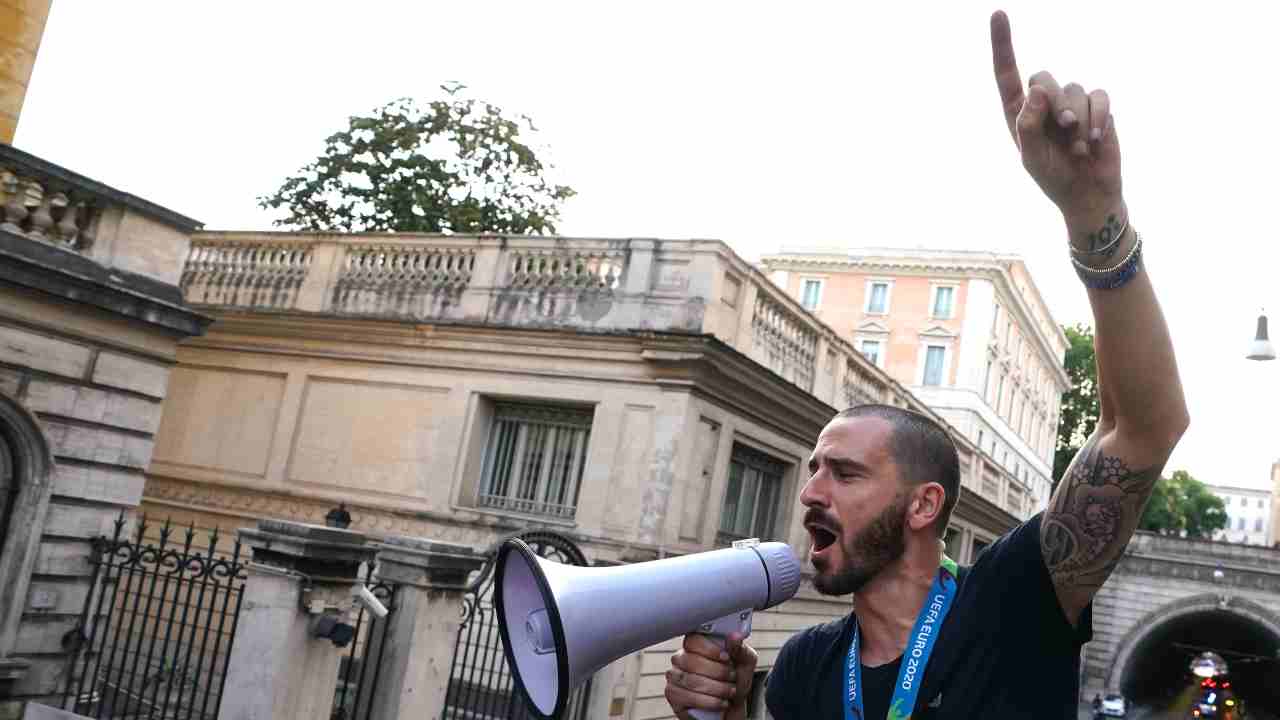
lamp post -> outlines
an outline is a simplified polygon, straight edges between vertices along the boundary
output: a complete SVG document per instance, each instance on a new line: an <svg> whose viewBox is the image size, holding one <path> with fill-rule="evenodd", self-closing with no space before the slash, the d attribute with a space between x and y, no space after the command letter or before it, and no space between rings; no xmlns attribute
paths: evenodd
<svg viewBox="0 0 1280 720"><path fill-rule="evenodd" d="M1257 322L1257 328L1255 338L1250 344L1246 358L1251 360L1262 361L1274 360L1277 356L1275 349L1268 337L1267 320L1265 313L1259 315Z"/></svg>

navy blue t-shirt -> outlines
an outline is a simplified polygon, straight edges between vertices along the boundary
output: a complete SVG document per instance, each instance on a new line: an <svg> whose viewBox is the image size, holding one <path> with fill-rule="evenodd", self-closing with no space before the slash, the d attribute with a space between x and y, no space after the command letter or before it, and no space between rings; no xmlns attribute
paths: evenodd
<svg viewBox="0 0 1280 720"><path fill-rule="evenodd" d="M960 567L957 592L926 669L912 720L952 720L1020 718L1077 718L1080 646L1091 638L1091 607L1086 608L1075 628L1066 620L1041 554L1039 514L993 542L971 567ZM767 679L766 703L774 720L843 720L843 672L852 632L852 615L807 629L792 637L782 648ZM880 667L862 667L866 720L885 719L901 658Z"/></svg>

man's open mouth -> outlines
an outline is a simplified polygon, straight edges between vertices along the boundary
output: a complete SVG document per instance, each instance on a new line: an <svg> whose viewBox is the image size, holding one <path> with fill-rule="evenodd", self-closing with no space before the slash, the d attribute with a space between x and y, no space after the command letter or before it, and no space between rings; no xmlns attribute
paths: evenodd
<svg viewBox="0 0 1280 720"><path fill-rule="evenodd" d="M836 542L837 538L837 534L828 528L815 524L811 524L806 527L810 532L813 543L813 549L814 553L821 552Z"/></svg>

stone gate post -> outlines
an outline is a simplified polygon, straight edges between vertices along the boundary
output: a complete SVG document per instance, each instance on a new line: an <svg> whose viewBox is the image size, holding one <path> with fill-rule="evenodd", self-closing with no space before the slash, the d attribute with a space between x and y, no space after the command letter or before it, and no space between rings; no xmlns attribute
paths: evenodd
<svg viewBox="0 0 1280 720"><path fill-rule="evenodd" d="M295 718L299 720L325 720L330 717L341 655L346 652L335 643L345 633L350 640L351 611L361 563L372 561L376 551L363 534L348 531L284 521L261 520L255 529L240 529L240 538L253 552L218 717L222 720L270 720L274 718Z"/></svg>
<svg viewBox="0 0 1280 720"><path fill-rule="evenodd" d="M371 704L370 720L394 720L401 718L437 719L441 717L445 702L455 646L462 617L462 597L466 589L468 576L483 565L485 557L465 546L413 538L384 537L378 547L378 581L396 584L394 612L384 621L390 623L377 656L381 657L379 685Z"/></svg>

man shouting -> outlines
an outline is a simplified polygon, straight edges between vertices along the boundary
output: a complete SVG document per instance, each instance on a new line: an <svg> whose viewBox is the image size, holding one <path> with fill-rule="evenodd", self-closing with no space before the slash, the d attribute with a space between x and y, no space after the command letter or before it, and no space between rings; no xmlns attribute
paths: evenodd
<svg viewBox="0 0 1280 720"><path fill-rule="evenodd" d="M1122 194L1120 144L1107 93L1060 82L1046 71L1031 76L1025 90L1015 62L1007 16L997 11L990 20L994 70L1006 122L1027 173L1062 213L1067 235L1063 261L1085 286L1094 314L1101 416L1094 434L1077 454L1046 509L995 542L968 568L945 558L941 540L961 489L957 453L947 431L927 417L895 407L860 406L841 412L824 428L808 461L810 476L801 493L818 591L834 595L853 594L854 610L844 618L797 633L781 650L767 682L766 702L775 720L917 718L1070 718L1077 714L1079 649L1091 635L1090 601L1118 562L1167 459L1189 422L1168 330L1143 263L1143 241L1129 215ZM726 652L697 634L687 636L667 675L666 698L682 720L690 709L723 710L727 720L743 719L757 654L739 637L730 638Z"/></svg>

